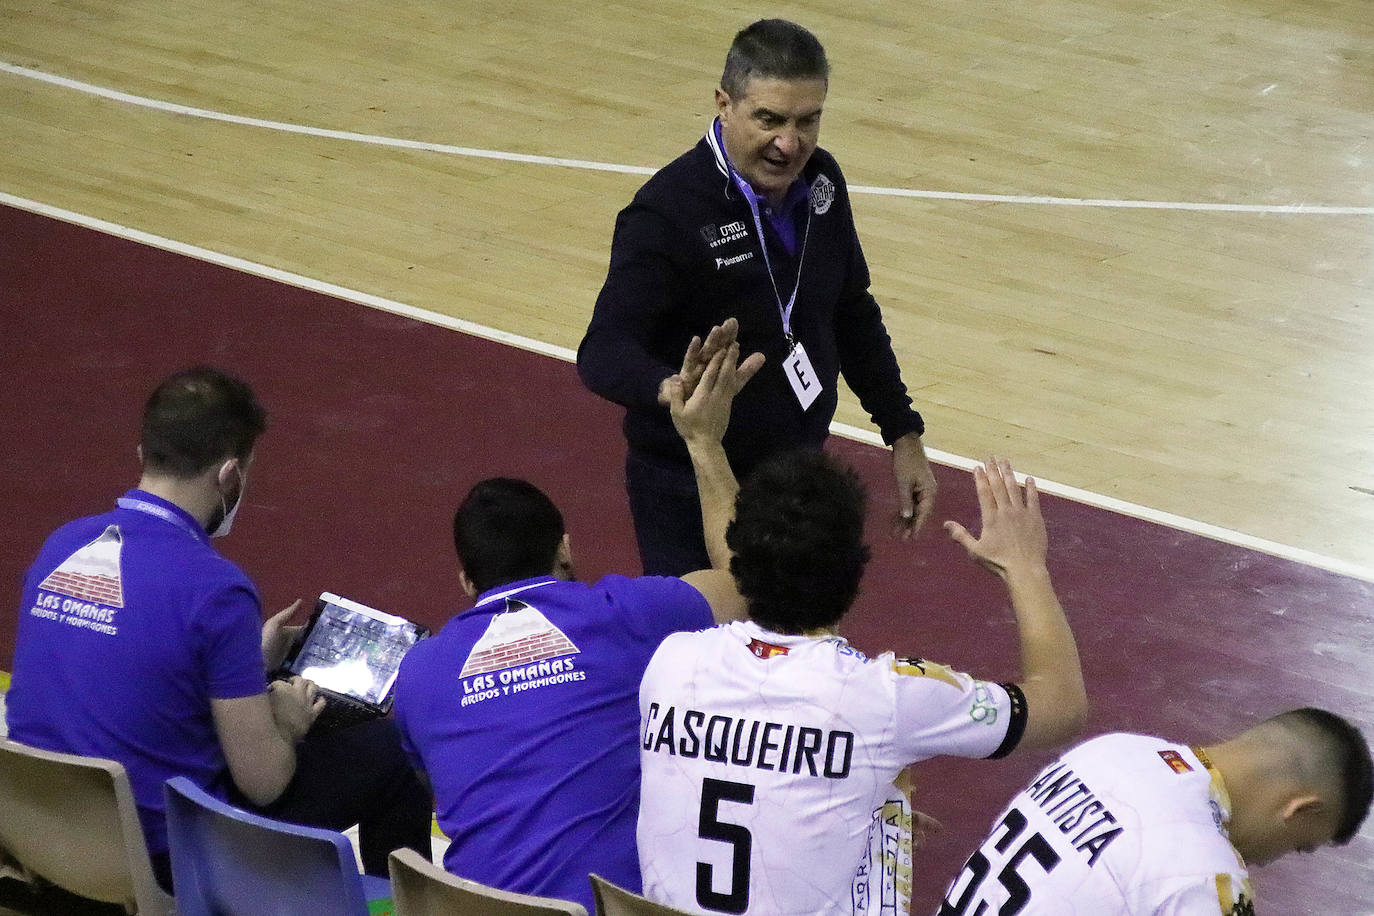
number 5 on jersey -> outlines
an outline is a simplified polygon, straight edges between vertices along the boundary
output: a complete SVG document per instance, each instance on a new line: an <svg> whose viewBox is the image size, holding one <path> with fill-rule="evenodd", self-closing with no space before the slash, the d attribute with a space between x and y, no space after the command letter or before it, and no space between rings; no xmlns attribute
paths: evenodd
<svg viewBox="0 0 1374 916"><path fill-rule="evenodd" d="M696 900L701 907L714 911L735 914L745 913L749 904L750 862L753 838L747 828L741 825L721 820L720 804L724 802L753 805L755 789L753 785L708 778L703 779L699 823L699 836L703 839L726 843L732 847L732 862L727 891L716 891L715 867L709 863L696 862Z"/></svg>

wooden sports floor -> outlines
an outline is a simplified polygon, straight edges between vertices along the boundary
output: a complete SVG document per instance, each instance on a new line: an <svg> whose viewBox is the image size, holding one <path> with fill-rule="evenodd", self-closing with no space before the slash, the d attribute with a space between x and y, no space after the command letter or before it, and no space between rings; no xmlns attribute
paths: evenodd
<svg viewBox="0 0 1374 916"><path fill-rule="evenodd" d="M251 377L277 415L241 526L225 548L257 577L270 604L331 587L433 621L462 606L443 529L465 485L487 473L528 474L565 503L586 574L634 568L619 482L616 412L581 390L563 357L578 341L604 272L612 219L646 175L697 140L732 31L765 14L807 23L828 46L834 71L821 139L846 168L876 291L941 465L942 517L969 518L967 458L997 451L1071 498L1051 500L1055 570L1081 638L1095 704L1090 732L1129 727L1203 742L1294 704L1328 705L1374 731L1374 492L1374 145L1374 23L1364 2L1030 3L799 3L707 9L684 3L186 3L0 1L0 201L0 265L1 493L12 510L0 551L0 586L10 595L42 534L70 515L101 509L131 481L134 417L150 384L187 360L221 361ZM933 533L905 548L874 535L880 554L848 634L862 647L919 653L991 676L1010 673L1015 651L997 591ZM1044 758L928 766L918 770L925 806L950 826L918 864L917 912L925 912L1006 797ZM1374 913L1373 834L1350 845L1259 872L1263 913ZM888 511L882 454L853 438L835 443L872 481L875 511ZM117 237L132 232L242 260L226 270ZM333 298L250 276L255 264L335 286ZM353 303L427 311L480 337ZM846 398L839 420L866 431L862 413ZM66 226L78 214L105 232ZM7 663L13 619L0 628ZM519 334L524 349L490 341Z"/></svg>

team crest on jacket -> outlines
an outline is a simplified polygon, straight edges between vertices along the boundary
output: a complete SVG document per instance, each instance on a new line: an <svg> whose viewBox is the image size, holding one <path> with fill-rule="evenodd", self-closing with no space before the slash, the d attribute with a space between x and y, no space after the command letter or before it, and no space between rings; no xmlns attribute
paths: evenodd
<svg viewBox="0 0 1374 916"><path fill-rule="evenodd" d="M835 199L835 184L826 176L820 173L812 185L810 195L813 212L818 215L823 215L829 210Z"/></svg>

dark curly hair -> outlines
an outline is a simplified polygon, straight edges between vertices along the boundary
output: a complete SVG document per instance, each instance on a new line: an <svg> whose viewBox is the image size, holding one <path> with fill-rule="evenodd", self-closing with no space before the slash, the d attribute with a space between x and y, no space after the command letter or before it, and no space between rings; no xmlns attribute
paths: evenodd
<svg viewBox="0 0 1374 916"><path fill-rule="evenodd" d="M735 517L727 529L726 542L734 554L729 566L748 605L751 619L778 633L795 634L833 625L843 617L855 598L871 551L863 542L866 495L856 473L819 451L787 452L760 465L743 484L737 497Z"/></svg>

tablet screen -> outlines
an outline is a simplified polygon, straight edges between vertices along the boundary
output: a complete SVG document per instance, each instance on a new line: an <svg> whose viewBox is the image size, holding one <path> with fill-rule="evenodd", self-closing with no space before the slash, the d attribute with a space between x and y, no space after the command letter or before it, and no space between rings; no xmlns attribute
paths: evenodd
<svg viewBox="0 0 1374 916"><path fill-rule="evenodd" d="M321 687L379 706L389 694L406 651L428 633L427 629L402 618L387 614L330 593L323 593L317 604L317 610L303 641L289 667L291 672L312 680Z"/></svg>

